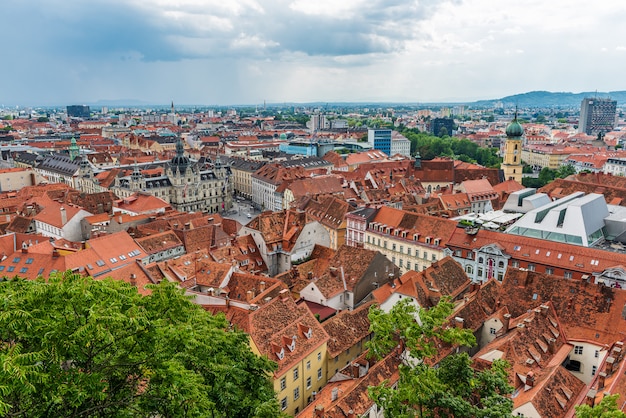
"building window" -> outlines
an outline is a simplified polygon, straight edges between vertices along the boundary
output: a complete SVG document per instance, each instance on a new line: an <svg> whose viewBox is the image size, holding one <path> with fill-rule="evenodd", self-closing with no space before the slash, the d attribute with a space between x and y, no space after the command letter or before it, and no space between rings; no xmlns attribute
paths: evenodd
<svg viewBox="0 0 626 418"><path fill-rule="evenodd" d="M306 384L306 388L309 389L311 388L312 380L310 376L308 378L307 376Z"/></svg>
<svg viewBox="0 0 626 418"><path fill-rule="evenodd" d="M411 269L411 262L409 261L407 261L406 265L406 269L409 270Z"/></svg>
<svg viewBox="0 0 626 418"><path fill-rule="evenodd" d="M281 391L285 389L286 387L286 379L284 376L282 379L281 377L280 384L280 389Z"/></svg>
<svg viewBox="0 0 626 418"><path fill-rule="evenodd" d="M594 356L595 358L599 358L599 350L595 350Z"/></svg>
<svg viewBox="0 0 626 418"><path fill-rule="evenodd" d="M535 271L535 265L531 263L529 263L528 266L528 270L531 271Z"/></svg>
<svg viewBox="0 0 626 418"><path fill-rule="evenodd" d="M566 271L564 273L564 278L569 279L573 278L572 277L572 272Z"/></svg>
<svg viewBox="0 0 626 418"><path fill-rule="evenodd" d="M297 367L293 369L293 379L294 381L298 379L299 377L299 371L298 367Z"/></svg>
<svg viewBox="0 0 626 418"><path fill-rule="evenodd" d="M491 335L495 335L496 333L496 329L492 327L490 327L490 333Z"/></svg>
<svg viewBox="0 0 626 418"><path fill-rule="evenodd" d="M477 274L479 277L483 277L483 270L482 268L478 268L477 273Z"/></svg>
<svg viewBox="0 0 626 418"><path fill-rule="evenodd" d="M321 356L322 358L321 353L322 352L318 352L317 357L318 361L321 361Z"/></svg>
<svg viewBox="0 0 626 418"><path fill-rule="evenodd" d="M300 394L299 391L299 387L296 387L294 390L293 394L294 398L294 401L298 399L299 399Z"/></svg>
<svg viewBox="0 0 626 418"><path fill-rule="evenodd" d="M432 254L432 258L431 256L432 261L437 261L437 257L436 254Z"/></svg>
<svg viewBox="0 0 626 418"><path fill-rule="evenodd" d="M597 371L597 367L598 366L594 365L593 364L592 369L591 375L594 376L595 376L595 375Z"/></svg>
<svg viewBox="0 0 626 418"><path fill-rule="evenodd" d="M512 267L515 268L519 268L520 266L520 265L519 261L512 261Z"/></svg>
<svg viewBox="0 0 626 418"><path fill-rule="evenodd" d="M310 370L311 364L310 360L308 360L306 364L307 371L308 370Z"/></svg>
<svg viewBox="0 0 626 418"><path fill-rule="evenodd" d="M399 250L400 253L403 253L404 251L403 245L400 245Z"/></svg>
<svg viewBox="0 0 626 418"><path fill-rule="evenodd" d="M281 410L286 410L287 408L287 399L286 397L281 400Z"/></svg>
<svg viewBox="0 0 626 418"><path fill-rule="evenodd" d="M396 251L396 245L394 242L392 245L392 251Z"/></svg>
<svg viewBox="0 0 626 418"><path fill-rule="evenodd" d="M317 378L319 381L322 377L322 368L319 368L317 372Z"/></svg>
<svg viewBox="0 0 626 418"><path fill-rule="evenodd" d="M583 346L577 346L577 344L574 348L574 354L578 355L582 355L583 353Z"/></svg>
<svg viewBox="0 0 626 418"><path fill-rule="evenodd" d="M546 267L546 269L545 273L548 274L554 274L554 269L550 267Z"/></svg>
<svg viewBox="0 0 626 418"><path fill-rule="evenodd" d="M411 256L411 249L409 246L407 249L407 255Z"/></svg>
<svg viewBox="0 0 626 418"><path fill-rule="evenodd" d="M423 259L426 260L428 259L428 254L429 253L425 252L423 254Z"/></svg>

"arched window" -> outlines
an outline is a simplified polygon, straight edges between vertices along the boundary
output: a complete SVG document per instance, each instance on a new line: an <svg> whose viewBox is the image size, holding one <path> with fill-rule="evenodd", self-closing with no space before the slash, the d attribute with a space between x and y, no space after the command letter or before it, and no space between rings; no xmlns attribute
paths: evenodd
<svg viewBox="0 0 626 418"><path fill-rule="evenodd" d="M467 265L465 269L466 273L471 274L473 274L473 269L472 265Z"/></svg>
<svg viewBox="0 0 626 418"><path fill-rule="evenodd" d="M499 261L498 263L498 267L501 268L505 267L504 266L504 262L503 261Z"/></svg>
<svg viewBox="0 0 626 418"><path fill-rule="evenodd" d="M481 264L485 262L484 261L483 257L479 257L478 262L479 263Z"/></svg>

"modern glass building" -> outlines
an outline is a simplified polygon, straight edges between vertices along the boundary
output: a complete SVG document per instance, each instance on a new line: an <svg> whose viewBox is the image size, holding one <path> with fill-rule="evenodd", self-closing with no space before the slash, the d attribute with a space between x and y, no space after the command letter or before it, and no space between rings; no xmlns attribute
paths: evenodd
<svg viewBox="0 0 626 418"><path fill-rule="evenodd" d="M372 147L373 149L383 151L387 156L391 155L391 151L392 129L368 129L368 142Z"/></svg>

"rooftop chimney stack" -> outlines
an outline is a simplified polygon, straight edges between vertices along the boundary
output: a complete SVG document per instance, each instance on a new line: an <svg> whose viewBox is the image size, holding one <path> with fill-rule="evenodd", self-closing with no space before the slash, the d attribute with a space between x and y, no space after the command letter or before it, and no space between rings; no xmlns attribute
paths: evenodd
<svg viewBox="0 0 626 418"><path fill-rule="evenodd" d="M512 315L507 313L503 315L503 329L504 333L507 333L509 328L511 316Z"/></svg>
<svg viewBox="0 0 626 418"><path fill-rule="evenodd" d="M67 218L66 209L63 207L60 208L61 222L62 226L64 226L67 222Z"/></svg>

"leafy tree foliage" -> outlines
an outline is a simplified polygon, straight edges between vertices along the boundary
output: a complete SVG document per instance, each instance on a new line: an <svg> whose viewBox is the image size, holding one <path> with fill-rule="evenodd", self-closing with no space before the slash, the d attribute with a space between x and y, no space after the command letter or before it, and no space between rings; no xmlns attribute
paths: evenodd
<svg viewBox="0 0 626 418"><path fill-rule="evenodd" d="M247 337L243 332L228 330L228 323L223 315L213 316L188 300L177 286L166 282L152 287L150 296L141 296L134 287L124 282L108 279L97 281L68 272L54 275L47 282L16 279L0 282L0 386L0 415L16 417L145 417L149 416L170 417L271 417L281 415L268 375L276 364L251 352Z"/></svg>
<svg viewBox="0 0 626 418"><path fill-rule="evenodd" d="M565 178L571 175L576 174L576 169L570 164L560 166L556 171L547 167L542 168L537 178L526 177L522 179L522 184L526 187L530 187L539 188L544 186L552 181L557 178Z"/></svg>
<svg viewBox="0 0 626 418"><path fill-rule="evenodd" d="M410 359L399 367L399 382L396 390L385 383L369 388L370 397L385 410L385 417L440 417L510 417L513 406L512 400L506 396L512 392L507 379L508 362L496 359L490 369L478 372L471 367L471 360L467 353L453 354L441 360L436 368L429 365L427 360L437 354L437 341L454 345L467 346L475 345L475 338L470 330L447 326L447 319L452 312L453 304L445 297L434 308L418 310L407 298L396 304L388 314L376 307L372 307L369 315L373 337L367 346L374 357L381 358L401 343L410 353Z"/></svg>
<svg viewBox="0 0 626 418"><path fill-rule="evenodd" d="M498 150L495 148L484 148L467 139L461 139L445 136L442 138L421 132L416 129L406 128L400 131L411 143L411 154L414 155L418 151L422 159L429 160L441 156L447 156L468 162L477 163L486 167L498 167L502 160L498 155Z"/></svg>
<svg viewBox="0 0 626 418"><path fill-rule="evenodd" d="M600 403L592 407L586 404L577 406L575 407L576 411L576 418L626 418L626 414L619 409L617 402L620 394L613 394L615 395L604 396Z"/></svg>

